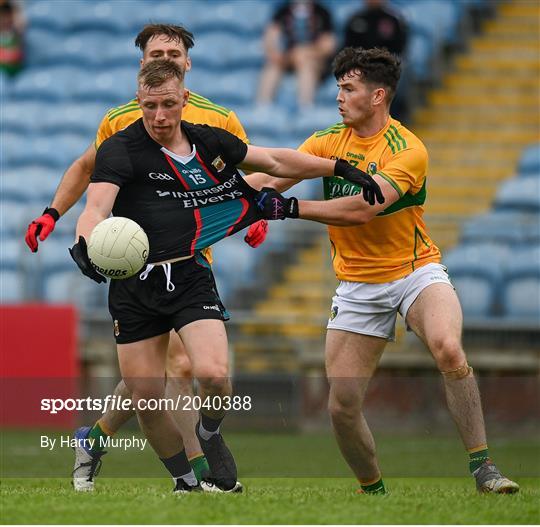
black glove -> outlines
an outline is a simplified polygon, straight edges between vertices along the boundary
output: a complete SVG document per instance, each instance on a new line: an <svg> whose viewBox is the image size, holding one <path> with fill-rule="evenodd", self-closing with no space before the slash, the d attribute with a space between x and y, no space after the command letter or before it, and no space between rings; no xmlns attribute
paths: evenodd
<svg viewBox="0 0 540 527"><path fill-rule="evenodd" d="M264 218L270 220L283 220L286 218L298 218L299 212L298 205L298 201L295 197L286 198L274 189L265 186L255 197L257 205L262 212Z"/></svg>
<svg viewBox="0 0 540 527"><path fill-rule="evenodd" d="M342 159L337 159L334 170L334 175L341 177L359 186L363 189L363 198L371 205L375 205L375 197L377 202L381 204L385 202L384 196L377 182L368 174L359 169L352 166L346 161Z"/></svg>
<svg viewBox="0 0 540 527"><path fill-rule="evenodd" d="M81 236L79 236L79 240L69 251L71 256L83 274L98 283L102 283L106 282L105 277L98 273L94 268L88 256L86 240Z"/></svg>

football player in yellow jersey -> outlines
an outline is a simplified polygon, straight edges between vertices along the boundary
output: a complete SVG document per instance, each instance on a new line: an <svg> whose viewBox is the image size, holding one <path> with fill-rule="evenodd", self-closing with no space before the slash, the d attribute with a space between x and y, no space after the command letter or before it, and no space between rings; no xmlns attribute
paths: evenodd
<svg viewBox="0 0 540 527"><path fill-rule="evenodd" d="M44 214L30 224L26 236L26 242L34 253L38 248L37 236L43 242L53 230L55 222L79 200L86 190L95 166L96 150L105 139L139 119L143 114L135 99L126 104L108 111L100 124L95 141L66 171L49 208L45 209ZM143 53L140 63L141 67L148 61L165 58L177 63L187 71L192 67L188 52L194 43L193 35L181 26L158 24L149 24L137 35L135 43ZM90 491L94 488L93 479L103 453L100 440L116 433L136 412L109 409L93 427L84 427L76 431L77 438L88 437L94 440L95 449L88 453L82 448L76 450L75 468L73 472L73 483L75 490ZM190 92L188 103L183 110L183 119L196 124L207 124L225 129L247 143L246 134L235 113L195 93ZM177 332L171 331L167 362L168 396L176 399L178 395L192 397L191 365ZM194 430L199 414L194 411L178 411L174 416L182 433L188 456L199 481L209 468ZM253 246L259 245L264 239L266 231L266 221L252 224L247 234L246 242ZM130 394L122 380L113 393L118 397L129 398Z"/></svg>
<svg viewBox="0 0 540 527"><path fill-rule="evenodd" d="M401 314L408 326L429 348L443 377L448 406L469 456L469 466L480 492L509 493L518 492L519 486L501 474L489 458L479 391L461 344L462 316L460 304L444 266L440 264L440 252L428 236L422 217L426 191L428 155L425 147L415 135L388 114L400 75L400 61L384 49L367 50L347 48L339 53L334 62L334 72L338 85L337 101L342 122L314 134L301 145L300 151L349 163L372 175L380 186L386 202L371 206L358 196L360 188L340 178L331 178L324 182L325 202L288 200L272 188L263 188L260 195L267 219L296 217L328 224L333 265L340 283L333 298L326 343L326 367L330 385L329 408L337 441L344 457L361 484L360 492L384 493L385 489L376 457L374 440L362 412L365 392L388 340L393 340L397 312ZM284 183L254 174L247 179L252 186L271 186L282 191L292 186L293 182Z"/></svg>

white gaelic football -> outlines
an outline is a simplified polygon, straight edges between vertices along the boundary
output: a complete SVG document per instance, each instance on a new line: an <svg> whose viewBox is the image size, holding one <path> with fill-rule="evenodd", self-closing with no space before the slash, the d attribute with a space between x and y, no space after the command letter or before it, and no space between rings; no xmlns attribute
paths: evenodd
<svg viewBox="0 0 540 527"><path fill-rule="evenodd" d="M88 245L88 255L95 269L104 276L113 279L126 279L138 273L145 264L149 253L149 244L147 236L143 229L133 220L123 217L110 217L97 224L91 233Z"/></svg>

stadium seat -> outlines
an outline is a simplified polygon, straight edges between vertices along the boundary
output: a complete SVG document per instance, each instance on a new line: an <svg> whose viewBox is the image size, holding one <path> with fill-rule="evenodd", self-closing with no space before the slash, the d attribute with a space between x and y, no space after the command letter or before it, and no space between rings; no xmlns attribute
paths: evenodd
<svg viewBox="0 0 540 527"><path fill-rule="evenodd" d="M133 67L128 67L109 69L103 72L95 74L79 74L77 80L71 90L71 95L75 100L92 102L99 101L107 102L116 101L116 104L121 104L127 102L135 96L137 84L137 68L135 64Z"/></svg>
<svg viewBox="0 0 540 527"><path fill-rule="evenodd" d="M427 82L433 78L432 64L432 60L434 52L438 47L436 42L430 33L420 28L416 28L411 33L410 41L406 53L410 68L418 81Z"/></svg>
<svg viewBox="0 0 540 527"><path fill-rule="evenodd" d="M523 320L530 320L540 326L540 244L532 247L526 247L513 253L512 258L508 263L503 278L503 285L502 296L504 312L507 317Z"/></svg>
<svg viewBox="0 0 540 527"><path fill-rule="evenodd" d="M73 242L75 235L75 230L77 221L84 208L86 197L86 195L62 216L61 221L57 222L53 236L62 236L69 239ZM68 245L71 246L72 242Z"/></svg>
<svg viewBox="0 0 540 527"><path fill-rule="evenodd" d="M447 266L450 278L459 296L464 314L473 317L487 317L495 315L499 301L498 293L501 283L502 270L509 257L510 253L507 247L494 244L484 243L471 245L458 246L443 256L443 264Z"/></svg>
<svg viewBox="0 0 540 527"><path fill-rule="evenodd" d="M63 133L73 133L87 137L88 146L94 140L97 129L101 121L109 107L103 103L83 102L79 103L66 103L43 105L40 114L40 118L35 124L35 131L46 134Z"/></svg>
<svg viewBox="0 0 540 527"><path fill-rule="evenodd" d="M2 199L7 200L18 201L22 203L37 202L41 207L44 203L48 203L54 194L61 177L61 171L58 171L38 165L20 167L17 169L8 169L3 171L2 178Z"/></svg>
<svg viewBox="0 0 540 527"><path fill-rule="evenodd" d="M101 68L106 68L129 67L135 70L139 63L142 53L134 44L134 37L135 33L129 32L116 35L111 35L104 44L101 49L99 58L101 63Z"/></svg>
<svg viewBox="0 0 540 527"><path fill-rule="evenodd" d="M336 105L335 104L328 107L315 107L306 112L301 112L295 120L293 121L295 134L306 139L316 131L325 129L333 125L342 121Z"/></svg>
<svg viewBox="0 0 540 527"><path fill-rule="evenodd" d="M21 251L23 250L24 242L22 238L14 236L3 235L0 250L0 269L20 269L20 261Z"/></svg>
<svg viewBox="0 0 540 527"><path fill-rule="evenodd" d="M117 34L130 29L133 13L145 13L148 18L152 16L148 5L136 0L132 0L120 2L106 0L79 4L76 9L72 9L68 17L69 25L69 29L73 32L92 30L108 31L113 34Z"/></svg>
<svg viewBox="0 0 540 527"><path fill-rule="evenodd" d="M212 16L204 17L199 17L186 26L197 36L205 34L204 33L216 31L224 31L238 35L253 36L260 37L271 18L275 7L271 2L246 2L242 0L233 0L231 1L224 1L216 3L208 2L207 7L212 11Z"/></svg>
<svg viewBox="0 0 540 527"><path fill-rule="evenodd" d="M263 65L264 59L264 54L262 44L260 37L251 38L226 32L220 30L197 36L196 45L190 53L195 69L202 68L209 69L216 72L222 70L228 72L232 69L239 70L259 68ZM244 75L243 71L238 73L239 77ZM220 52L216 53L219 48Z"/></svg>
<svg viewBox="0 0 540 527"><path fill-rule="evenodd" d="M499 210L520 210L524 212L540 212L540 178L514 178L503 183L499 188L495 201L495 208Z"/></svg>
<svg viewBox="0 0 540 527"><path fill-rule="evenodd" d="M14 81L11 92L11 99L16 101L25 100L54 101L66 100L70 96L74 86L76 78L80 70L72 66L53 66L47 67L31 68L27 70L23 70Z"/></svg>
<svg viewBox="0 0 540 527"><path fill-rule="evenodd" d="M540 176L540 143L534 143L525 149L520 159L519 164L518 170L519 176Z"/></svg>
<svg viewBox="0 0 540 527"><path fill-rule="evenodd" d="M256 135L269 135L286 133L288 129L288 125L290 121L288 115L282 107L275 105L262 106L254 108L250 104L239 108L237 114L249 136Z"/></svg>
<svg viewBox="0 0 540 527"><path fill-rule="evenodd" d="M73 262L71 262L73 265L50 269L43 276L43 298L46 302L53 303L71 303L76 305L81 311L85 311L89 309L103 309L107 304L106 297L108 289L107 284L99 284L82 275Z"/></svg>
<svg viewBox="0 0 540 527"><path fill-rule="evenodd" d="M44 103L36 101L28 101L6 102L2 101L1 126L2 131L18 134L29 134L34 133L39 127L42 121L36 117L43 115Z"/></svg>
<svg viewBox="0 0 540 527"><path fill-rule="evenodd" d="M466 222L463 227L460 240L463 244L487 242L509 244L537 243L540 233L539 215L534 213L524 213L520 211L508 210L496 210L474 217Z"/></svg>
<svg viewBox="0 0 540 527"><path fill-rule="evenodd" d="M0 300L1 304L18 303L25 301L24 280L23 273L15 269L10 269L0 268Z"/></svg>
<svg viewBox="0 0 540 527"><path fill-rule="evenodd" d="M232 107L253 102L256 91L256 84L258 79L255 73L239 76L234 73L222 74L217 76L209 71L194 71L190 73L188 81L190 88L208 98L218 105L230 106Z"/></svg>
<svg viewBox="0 0 540 527"><path fill-rule="evenodd" d="M29 222L31 221L29 210L19 201L15 201L4 199L0 199L0 232L2 233L2 237L10 235L18 237L23 235Z"/></svg>
<svg viewBox="0 0 540 527"><path fill-rule="evenodd" d="M53 269L61 267L65 267L69 268L72 264L75 265L67 249L73 246L75 234L74 229L69 235L61 236L56 231L42 244L40 246L38 253L41 265L48 269Z"/></svg>
<svg viewBox="0 0 540 527"><path fill-rule="evenodd" d="M30 29L42 29L52 31L64 32L68 30L70 25L69 16L74 10L72 0L57 0L53 2L42 1L25 2L25 14Z"/></svg>

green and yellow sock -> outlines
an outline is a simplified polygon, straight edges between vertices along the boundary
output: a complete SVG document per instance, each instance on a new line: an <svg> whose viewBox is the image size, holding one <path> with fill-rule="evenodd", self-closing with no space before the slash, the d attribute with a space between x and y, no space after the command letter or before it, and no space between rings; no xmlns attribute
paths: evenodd
<svg viewBox="0 0 540 527"><path fill-rule="evenodd" d="M378 479L370 481L365 482L361 482L361 488L364 493L371 494L386 494L385 484L380 476Z"/></svg>
<svg viewBox="0 0 540 527"><path fill-rule="evenodd" d="M108 437L112 435L106 432L102 423L98 420L90 430L87 437L94 440L91 452L95 453L100 452L103 450L105 442Z"/></svg>
<svg viewBox="0 0 540 527"><path fill-rule="evenodd" d="M189 459L189 461L191 467L198 481L199 482L206 476L210 473L210 469L207 461L203 453Z"/></svg>
<svg viewBox="0 0 540 527"><path fill-rule="evenodd" d="M473 449L468 449L469 457L469 469L471 473L478 469L483 463L489 460L489 456L488 449L487 445L482 445Z"/></svg>

